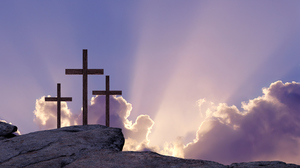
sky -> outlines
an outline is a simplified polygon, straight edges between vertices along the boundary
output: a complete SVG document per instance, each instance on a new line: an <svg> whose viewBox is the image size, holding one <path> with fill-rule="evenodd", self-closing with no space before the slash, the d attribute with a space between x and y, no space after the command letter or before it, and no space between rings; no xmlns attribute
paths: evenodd
<svg viewBox="0 0 300 168"><path fill-rule="evenodd" d="M92 96L92 90L105 90L105 75L110 75L110 89L115 90L122 90L122 96L111 96L111 126L122 128L126 140L124 150L149 150L168 155L187 158L211 160L226 164L234 162L261 160L278 160L299 164L300 150L300 105L300 47L300 1L292 0L283 2L278 0L230 1L217 0L211 1L185 0L143 1L82 1L76 0L56 1L2 1L0 7L0 48L1 52L0 71L0 92L2 97L0 103L0 118L17 126L22 134L56 127L56 102L44 102L44 96L56 96L56 84L61 83L61 96L74 98L72 102L62 102L62 126L76 125L82 122L81 108L82 104L82 77L78 75L65 75L65 69L82 69L82 49L88 49L88 68L104 69L104 75L92 75L88 76L89 124L105 124L105 96Z"/></svg>

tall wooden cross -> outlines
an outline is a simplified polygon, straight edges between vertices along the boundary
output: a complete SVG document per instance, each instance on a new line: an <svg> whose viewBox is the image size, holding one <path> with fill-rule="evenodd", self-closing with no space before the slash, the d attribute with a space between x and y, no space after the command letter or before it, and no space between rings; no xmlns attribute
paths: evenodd
<svg viewBox="0 0 300 168"><path fill-rule="evenodd" d="M111 91L109 85L109 76L106 76L106 90L104 91L92 91L92 94L95 95L106 95L106 126L109 127L109 96L112 95L122 95L122 91Z"/></svg>
<svg viewBox="0 0 300 168"><path fill-rule="evenodd" d="M103 75L103 69L88 69L87 56L87 49L83 49L83 68L81 69L66 69L65 72L66 75L83 75L83 125L87 125L88 123L87 115L88 111L88 91L88 84L87 86L88 80L88 75Z"/></svg>
<svg viewBox="0 0 300 168"><path fill-rule="evenodd" d="M57 83L57 97L45 97L45 101L57 101L57 128L60 128L61 126L61 101L72 101L72 97L61 97L61 87L60 83Z"/></svg>

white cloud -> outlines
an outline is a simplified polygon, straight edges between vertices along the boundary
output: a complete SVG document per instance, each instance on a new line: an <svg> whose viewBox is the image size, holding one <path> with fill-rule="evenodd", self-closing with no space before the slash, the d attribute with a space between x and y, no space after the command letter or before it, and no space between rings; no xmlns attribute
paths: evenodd
<svg viewBox="0 0 300 168"><path fill-rule="evenodd" d="M123 150L140 150L151 149L148 147L149 141L148 136L154 123L152 119L147 115L139 115L134 123L128 120L132 107L130 103L128 103L123 97L110 96L110 126L115 127L122 128L123 133L126 140L126 143ZM56 102L44 102L44 96L36 100L36 105L34 113L35 117L34 122L38 125L40 130L56 128L56 117L57 109ZM96 96L91 98L91 103L88 108L89 124L98 124L105 125L105 96ZM62 127L67 126L80 124L82 120L82 115L74 115L68 107L66 102L61 102L61 115Z"/></svg>
<svg viewBox="0 0 300 168"><path fill-rule="evenodd" d="M122 128L123 133L126 140L126 143L123 150L144 150L144 148L148 148L149 141L148 136L154 123L152 119L147 115L139 115L134 123L128 120L130 114L132 109L132 105L126 101L123 97L110 96L110 126L115 127ZM95 123L105 125L105 96L96 96L91 99L91 104L89 107L89 118L92 120L88 120L92 123Z"/></svg>
<svg viewBox="0 0 300 168"><path fill-rule="evenodd" d="M110 126L122 128L123 133L125 137L125 145L123 150L149 150L158 152L162 154L180 157L198 159L211 160L227 164L234 162L238 162L260 160L279 160L299 164L300 150L300 83L293 82L283 84L280 80L271 84L269 88L263 88L263 95L247 102L242 102L242 108L241 112L236 106L229 106L225 103L221 103L217 105L204 99L200 99L198 103L200 114L204 119L199 122L198 129L195 135L195 139L191 142L184 144L184 139L190 134L178 135L177 139L170 141L165 140L160 146L150 146L149 144L152 139L149 138L154 122L148 115L140 115L134 122L127 119L129 118L133 106L122 97L110 96ZM43 97L36 101L36 109L34 113L36 116L35 121L41 129L55 128L56 124L56 106L55 102L45 102ZM96 96L91 99L89 107L89 124L98 124L105 125L105 96ZM66 103L62 107L62 114L65 119L64 126L80 123L82 119L81 115L75 116L68 108ZM154 137L163 139L166 137Z"/></svg>
<svg viewBox="0 0 300 168"><path fill-rule="evenodd" d="M206 118L201 124L196 134L196 139L185 147L184 152L186 158L192 158L212 160L227 164L234 162L238 162L256 160L280 160L299 164L300 150L300 104L300 84L295 82L283 84L280 80L271 84L269 88L263 88L264 95L249 101L248 103L244 102L242 104L243 111L239 111L235 106L229 106L225 104L221 104L207 109L207 114ZM202 107L203 103L198 105Z"/></svg>
<svg viewBox="0 0 300 168"><path fill-rule="evenodd" d="M35 116L34 121L39 127L40 130L51 129L53 129L57 127L57 102L55 102L49 101L45 102L45 96L44 96L39 99L36 100L36 103L34 112L33 112ZM77 121L76 120L77 116L73 114L72 113L68 107L66 102L61 102L61 125L62 127L72 125L77 125Z"/></svg>

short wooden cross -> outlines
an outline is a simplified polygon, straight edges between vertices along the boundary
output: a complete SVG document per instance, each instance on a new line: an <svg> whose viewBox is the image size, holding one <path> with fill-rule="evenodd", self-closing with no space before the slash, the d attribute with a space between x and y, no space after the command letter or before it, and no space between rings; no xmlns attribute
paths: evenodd
<svg viewBox="0 0 300 168"><path fill-rule="evenodd" d="M83 68L81 69L66 69L65 72L66 75L83 75L83 125L87 125L88 123L88 119L87 115L88 111L88 91L88 84L87 86L88 80L88 75L103 75L103 69L88 69L87 54L87 49L83 49Z"/></svg>
<svg viewBox="0 0 300 168"><path fill-rule="evenodd" d="M122 95L122 91L111 91L109 85L109 76L106 76L106 90L104 91L92 91L92 94L95 95L106 95L106 126L109 127L109 96L112 95Z"/></svg>
<svg viewBox="0 0 300 168"><path fill-rule="evenodd" d="M60 128L61 126L61 101L72 101L72 97L61 97L61 87L60 83L57 83L57 97L45 97L45 101L57 101L57 128Z"/></svg>

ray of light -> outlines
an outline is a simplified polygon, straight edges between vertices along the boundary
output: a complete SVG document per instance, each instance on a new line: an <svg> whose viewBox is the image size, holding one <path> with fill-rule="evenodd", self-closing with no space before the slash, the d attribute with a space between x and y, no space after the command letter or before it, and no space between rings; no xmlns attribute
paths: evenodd
<svg viewBox="0 0 300 168"><path fill-rule="evenodd" d="M152 132L149 137L154 145L162 144L165 141L170 141L178 136L183 136L192 131L195 131L201 122L201 118L196 106L197 99L206 98L214 102L229 102L240 94L236 92L237 88L242 88L246 81L255 80L254 73L259 74L256 70L265 65L265 61L272 59L273 54L295 31L292 21L285 21L296 13L287 12L291 6L287 5L276 4L271 7L266 3L259 5L251 2L227 3L216 4L216 2L206 2L193 6L199 6L191 12L194 15L185 15L180 17L187 17L189 21L185 25L180 22L170 22L167 14L152 6L147 10L156 11L164 21L158 20L152 21L154 16L145 19L147 23L140 35L140 45L136 54L135 78L133 82L131 91L132 95L133 110L152 115L155 123ZM150 35L156 34L157 38Z"/></svg>

